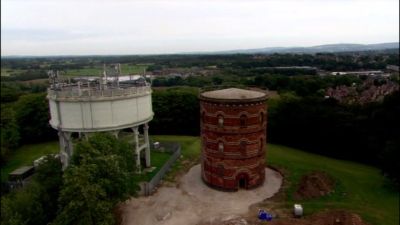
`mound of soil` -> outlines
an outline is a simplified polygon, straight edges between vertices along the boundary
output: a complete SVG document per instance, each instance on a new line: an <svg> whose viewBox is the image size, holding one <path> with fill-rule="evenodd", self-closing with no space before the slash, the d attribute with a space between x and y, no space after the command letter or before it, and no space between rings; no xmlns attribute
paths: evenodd
<svg viewBox="0 0 400 225"><path fill-rule="evenodd" d="M368 225L364 222L363 222L359 215L342 210L337 210L333 211L328 211L319 213L314 215L310 218L310 222L312 222L312 224L319 225Z"/></svg>
<svg viewBox="0 0 400 225"><path fill-rule="evenodd" d="M294 195L294 199L297 200L316 198L319 197L324 196L332 192L334 188L335 184L335 180L325 173L321 172L317 171L319 172L313 172L309 174L303 176L300 181L298 188Z"/></svg>

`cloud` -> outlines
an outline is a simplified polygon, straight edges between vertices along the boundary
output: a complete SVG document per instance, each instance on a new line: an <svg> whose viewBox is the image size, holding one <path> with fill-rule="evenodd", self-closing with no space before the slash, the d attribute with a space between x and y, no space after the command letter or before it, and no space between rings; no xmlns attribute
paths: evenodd
<svg viewBox="0 0 400 225"><path fill-rule="evenodd" d="M115 1L73 0L60 0L56 1L42 0L2 0L1 16L2 38L2 54L120 54L156 53L209 50L218 50L259 47L312 45L341 42L372 43L377 42L396 41L399 37L399 0L296 0L288 0L284 1L272 0L263 1L259 0L246 1L242 0L188 1L179 0L163 1L137 1L119 0Z"/></svg>

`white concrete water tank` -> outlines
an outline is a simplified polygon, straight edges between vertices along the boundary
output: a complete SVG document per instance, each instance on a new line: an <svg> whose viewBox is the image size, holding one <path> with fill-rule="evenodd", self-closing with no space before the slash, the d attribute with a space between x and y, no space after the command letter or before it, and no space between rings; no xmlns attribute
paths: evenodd
<svg viewBox="0 0 400 225"><path fill-rule="evenodd" d="M80 88L70 86L60 90L48 90L48 96L51 117L50 124L54 129L71 132L88 132L109 131L134 127L148 122L152 120L154 114L152 109L151 86L136 86L124 88L120 88L101 90L90 88Z"/></svg>

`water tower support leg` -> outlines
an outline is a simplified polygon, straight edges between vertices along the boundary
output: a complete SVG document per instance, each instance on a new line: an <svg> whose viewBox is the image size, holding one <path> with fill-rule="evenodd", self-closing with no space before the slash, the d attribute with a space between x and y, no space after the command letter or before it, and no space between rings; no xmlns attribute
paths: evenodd
<svg viewBox="0 0 400 225"><path fill-rule="evenodd" d="M150 167L151 166L150 149L149 136L148 131L149 127L147 123L144 126L144 136L146 147L145 151L146 163L146 167Z"/></svg>
<svg viewBox="0 0 400 225"><path fill-rule="evenodd" d="M70 158L71 158L73 152L73 148L71 138L71 132L67 132L59 131L58 134L59 138L60 156L62 164L62 169L64 170L68 167Z"/></svg>
<svg viewBox="0 0 400 225"><path fill-rule="evenodd" d="M67 150L69 157L69 159L71 159L73 154L73 149L72 136L72 132L64 132L67 142Z"/></svg>
<svg viewBox="0 0 400 225"><path fill-rule="evenodd" d="M114 135L116 139L117 138L118 140L120 130L114 130L116 131L112 131L112 135Z"/></svg>
<svg viewBox="0 0 400 225"><path fill-rule="evenodd" d="M139 134L138 127L133 127L135 128L132 128L134 133L135 145L136 162L136 171L137 173L141 173L140 157L139 140Z"/></svg>

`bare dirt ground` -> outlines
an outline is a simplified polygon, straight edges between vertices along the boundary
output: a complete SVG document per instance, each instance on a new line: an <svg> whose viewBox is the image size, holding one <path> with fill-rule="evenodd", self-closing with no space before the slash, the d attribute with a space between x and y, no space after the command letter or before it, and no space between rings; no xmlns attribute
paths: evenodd
<svg viewBox="0 0 400 225"><path fill-rule="evenodd" d="M326 195L332 192L334 188L335 184L335 180L325 173L318 171L307 174L301 178L298 188L294 196L296 200L316 198L319 197Z"/></svg>
<svg viewBox="0 0 400 225"><path fill-rule="evenodd" d="M328 210L330 211L325 211L314 214L305 218L281 218L275 219L270 222L266 222L258 220L253 217L238 217L230 220L222 221L221 222L212 224L213 225L266 225L264 224L273 225L368 225L367 223L363 222L361 218L356 214L343 210ZM201 224L204 225L210 225L208 224Z"/></svg>
<svg viewBox="0 0 400 225"><path fill-rule="evenodd" d="M174 225L219 224L227 222L237 219L240 215L246 213L251 205L259 202L271 197L278 192L282 183L282 178L281 174L271 169L266 168L266 178L264 184L256 189L248 190L240 190L237 192L224 192L215 190L210 188L203 183L200 176L200 165L196 165L189 170L189 172L182 177L176 187L161 187L153 196L145 197L133 198L121 205L122 221L122 225ZM248 224L245 220L239 219L238 223Z"/></svg>

